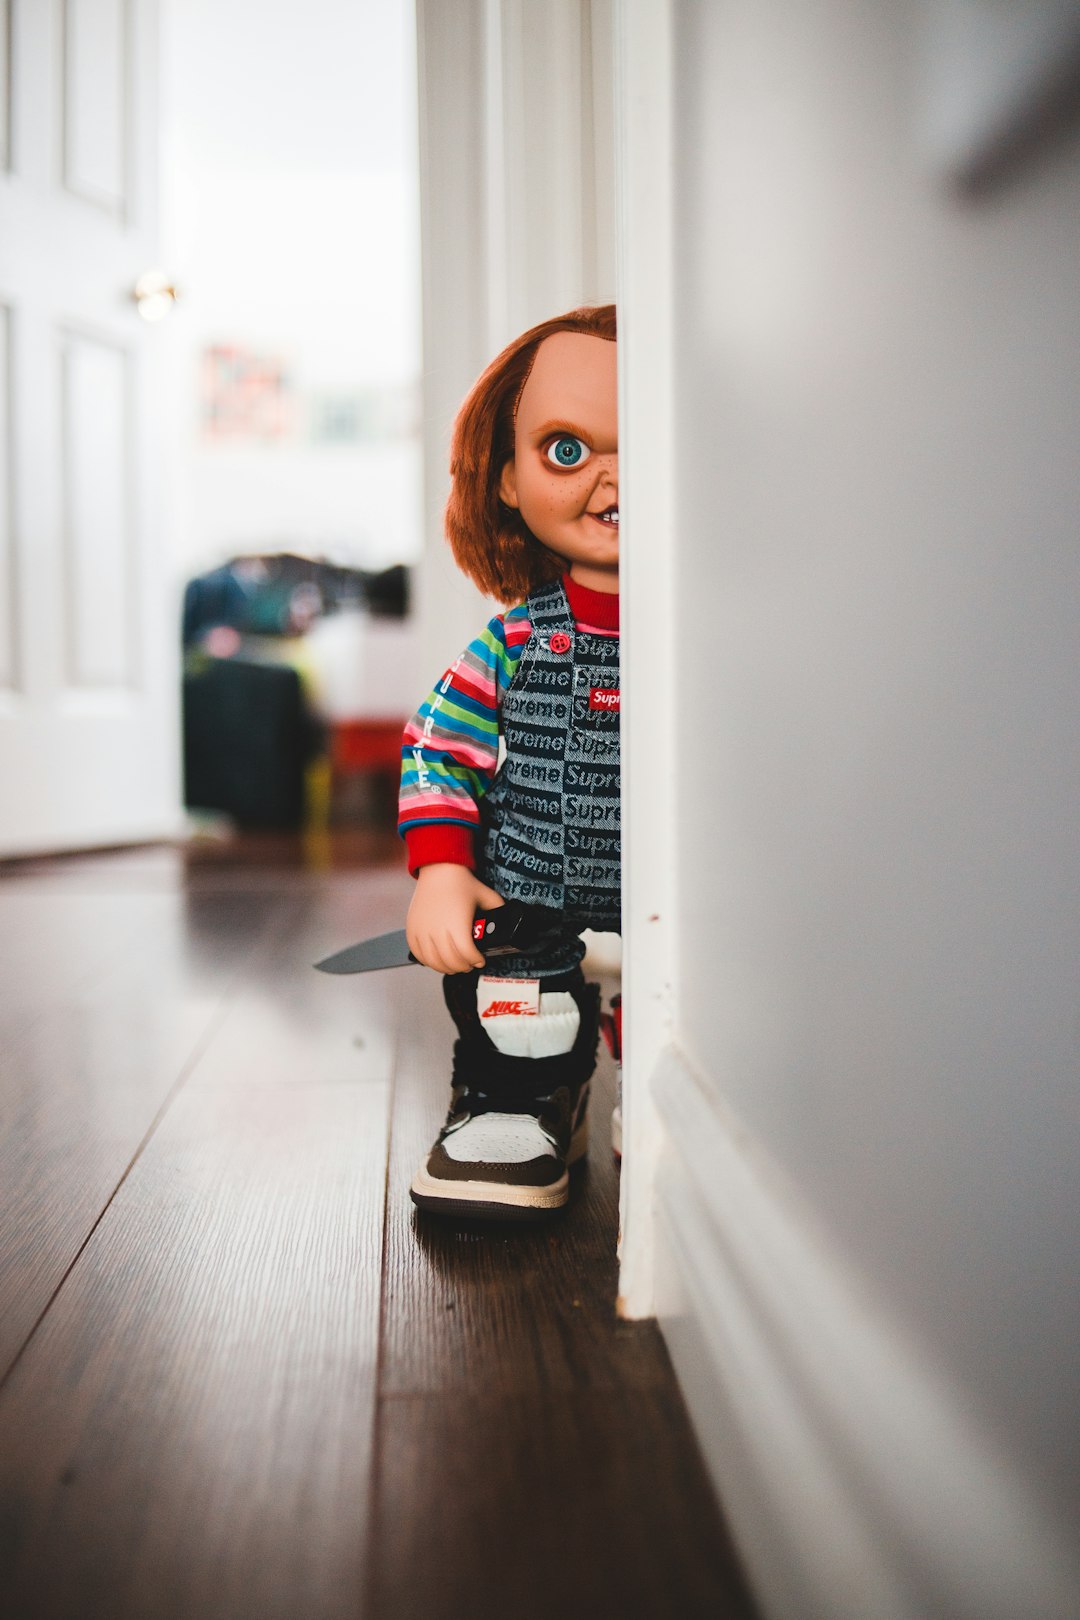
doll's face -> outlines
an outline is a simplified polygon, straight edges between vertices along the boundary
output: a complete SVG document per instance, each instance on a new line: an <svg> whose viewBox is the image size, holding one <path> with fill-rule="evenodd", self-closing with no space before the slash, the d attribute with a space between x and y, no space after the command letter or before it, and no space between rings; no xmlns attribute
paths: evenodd
<svg viewBox="0 0 1080 1620"><path fill-rule="evenodd" d="M515 421L515 454L503 469L499 493L505 504L519 511L530 531L550 549L570 563L573 576L602 588L617 589L618 551L618 468L616 342L590 335L560 332L543 340L518 403Z"/></svg>

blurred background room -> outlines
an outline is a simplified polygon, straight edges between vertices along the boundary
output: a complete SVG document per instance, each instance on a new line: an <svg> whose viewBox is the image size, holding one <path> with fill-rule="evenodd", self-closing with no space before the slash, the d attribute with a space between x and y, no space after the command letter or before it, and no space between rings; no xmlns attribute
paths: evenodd
<svg viewBox="0 0 1080 1620"><path fill-rule="evenodd" d="M179 291L169 337L172 489L167 522L176 581L183 586L185 800L198 830L303 827L310 833L392 819L401 726L415 696L407 649L410 572L421 551L419 265L414 44L410 11L393 0L317 0L301 13L285 0L192 0L166 8L163 252Z"/></svg>
<svg viewBox="0 0 1080 1620"><path fill-rule="evenodd" d="M422 550L419 239L415 30L412 8L393 0L315 0L301 12L284 0L166 0L156 9L95 0L71 7L3 7L24 92L5 111L15 165L5 197L3 282L18 318L9 318L13 474L1 542L12 566L0 571L3 748L17 791L0 812L0 847L6 856L117 844L164 836L224 839L236 832L302 834L308 858L327 859L326 831L391 827L401 725L417 698L409 648L412 573Z"/></svg>

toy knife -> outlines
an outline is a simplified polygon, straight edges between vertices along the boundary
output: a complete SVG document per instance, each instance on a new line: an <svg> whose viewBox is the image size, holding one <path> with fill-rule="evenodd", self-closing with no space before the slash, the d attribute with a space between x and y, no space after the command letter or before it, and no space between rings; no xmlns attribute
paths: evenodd
<svg viewBox="0 0 1080 1620"><path fill-rule="evenodd" d="M549 908L530 906L513 900L499 907L477 912L473 924L473 938L485 958L513 955L532 950L554 939L561 932L562 922L560 915ZM348 947L315 964L318 970L332 974L341 975L373 971L417 963L408 948L405 930L396 930Z"/></svg>

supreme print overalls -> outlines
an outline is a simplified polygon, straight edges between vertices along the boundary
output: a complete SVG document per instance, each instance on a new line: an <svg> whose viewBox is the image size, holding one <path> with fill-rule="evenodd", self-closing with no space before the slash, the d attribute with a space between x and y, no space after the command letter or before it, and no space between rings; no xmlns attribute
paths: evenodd
<svg viewBox="0 0 1080 1620"><path fill-rule="evenodd" d="M575 966L585 950L576 936L582 928L620 929L619 638L576 629L562 583L556 581L528 597L531 633L501 707L506 759L480 809L485 832L479 876L503 897L555 909L566 919L566 939L533 958L512 958L498 970L510 976L546 976Z"/></svg>

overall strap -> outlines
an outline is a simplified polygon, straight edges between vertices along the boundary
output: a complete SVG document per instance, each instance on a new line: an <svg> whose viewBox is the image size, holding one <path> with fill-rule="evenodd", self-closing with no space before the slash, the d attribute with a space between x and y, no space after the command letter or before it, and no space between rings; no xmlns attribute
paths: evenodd
<svg viewBox="0 0 1080 1620"><path fill-rule="evenodd" d="M556 630L573 632L574 622L562 581L558 579L529 594L527 601L530 623L536 633L549 634Z"/></svg>

